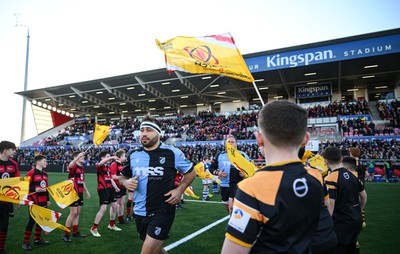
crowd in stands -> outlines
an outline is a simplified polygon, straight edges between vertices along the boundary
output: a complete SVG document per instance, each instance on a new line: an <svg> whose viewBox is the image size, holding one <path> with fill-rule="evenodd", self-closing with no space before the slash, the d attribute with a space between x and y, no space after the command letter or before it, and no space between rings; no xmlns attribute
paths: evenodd
<svg viewBox="0 0 400 254"><path fill-rule="evenodd" d="M339 147L341 149L347 149L351 147L356 147L360 149L361 153L360 159L365 160L371 160L369 159L378 160L376 159L385 160L396 160L400 159L400 141L396 141L396 139L388 140L373 139L369 140L357 141L347 139L341 142L328 142L330 141L320 143L320 151L324 150L326 147L333 146Z"/></svg>
<svg viewBox="0 0 400 254"><path fill-rule="evenodd" d="M44 147L40 150L17 150L17 162L22 165L32 165L34 156L39 153L46 155L49 162L49 164L61 165L67 165L71 160L71 154L76 151L87 151L86 160L86 166L93 166L97 162L100 151L106 150L112 154L114 152L118 149L117 145L112 146L98 147L92 147L88 149L85 147L71 147L67 148L63 147ZM351 147L358 147L362 152L360 158L362 160L388 160L395 161L400 160L400 141L396 141L395 139L385 141L385 140L374 139L361 141L345 140L341 142L320 142L320 151L323 151L326 147L333 146L339 147L341 149L347 149ZM200 142L196 144L191 143L186 145L178 146L184 153L188 159L196 163L200 161L204 155L209 155L217 158L220 153L225 151L225 148L222 142L217 144L202 143ZM257 161L264 161L258 150L258 147L256 143L239 143L238 149L247 153L252 160ZM124 148L128 153L132 152L137 147L133 146L128 146Z"/></svg>
<svg viewBox="0 0 400 254"><path fill-rule="evenodd" d="M312 107L307 108L309 118L328 117L333 117L341 115L354 115L371 114L370 109L367 101L363 100L356 100L358 101L334 102L330 103L326 106L319 105L319 104Z"/></svg>
<svg viewBox="0 0 400 254"><path fill-rule="evenodd" d="M388 127L378 128L377 128L375 124L372 120L368 122L364 117L359 117L355 119L349 119L344 121L340 120L338 120L339 127L341 130L343 134L343 136L368 136L389 135L398 135L399 133L399 128Z"/></svg>
<svg viewBox="0 0 400 254"><path fill-rule="evenodd" d="M377 102L377 108L380 116L382 120L389 120L390 122L390 126L394 128L399 128L400 122L400 101L399 101L395 99L388 103L381 101Z"/></svg>
<svg viewBox="0 0 400 254"><path fill-rule="evenodd" d="M247 139L255 139L254 132L257 128L257 112L238 114L234 114L227 116L226 115L213 113L213 112L204 111L199 113L194 124L190 126L186 133L188 137L186 141L201 141L220 140L224 140L227 135L231 134L242 140Z"/></svg>

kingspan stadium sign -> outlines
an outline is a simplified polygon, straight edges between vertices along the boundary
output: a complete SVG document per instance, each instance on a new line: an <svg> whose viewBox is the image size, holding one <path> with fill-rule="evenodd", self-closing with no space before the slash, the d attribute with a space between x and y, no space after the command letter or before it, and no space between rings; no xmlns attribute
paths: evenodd
<svg viewBox="0 0 400 254"><path fill-rule="evenodd" d="M400 52L400 34L380 37L343 43L334 44L326 46L288 52L285 52L249 58L245 58L245 61L248 66L250 71L254 73L257 72L302 66L345 60L381 55L387 54L391 54Z"/></svg>

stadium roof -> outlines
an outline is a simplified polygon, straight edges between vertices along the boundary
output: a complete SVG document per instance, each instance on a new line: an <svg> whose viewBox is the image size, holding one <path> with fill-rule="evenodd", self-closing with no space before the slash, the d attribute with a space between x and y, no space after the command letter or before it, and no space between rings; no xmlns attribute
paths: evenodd
<svg viewBox="0 0 400 254"><path fill-rule="evenodd" d="M213 109L217 109L220 103L240 101L247 101L251 104L261 105L253 85L242 81L221 76L207 74L169 73L164 69L159 69L62 85L20 92L16 93L33 102L50 105L75 114L75 116L94 115L100 115L104 117L118 117L120 113L129 116L142 115L146 112L162 115L176 112L178 108L188 108L203 105L211 105ZM396 45L390 45L389 52L374 55L369 53L379 50L379 46L385 47L385 45L365 45L361 43L359 49L345 49L348 55L352 53L353 57L334 59L328 61L293 67L287 66L276 67L279 63L269 62L274 68L260 71L249 67L265 102L279 96L286 99L294 97L295 87L300 85L330 83L333 93L341 92L342 96L354 94L348 89L360 89L368 87L369 94L393 91L400 81L400 55L399 51L390 52L391 47L399 47L399 40ZM384 31L304 45L249 54L243 57L249 66L249 61L269 56L274 60L286 54L297 54L297 62L293 64L301 63L301 57L307 57L303 52L314 52L330 47L338 47L347 43L393 35L400 35L400 29Z"/></svg>

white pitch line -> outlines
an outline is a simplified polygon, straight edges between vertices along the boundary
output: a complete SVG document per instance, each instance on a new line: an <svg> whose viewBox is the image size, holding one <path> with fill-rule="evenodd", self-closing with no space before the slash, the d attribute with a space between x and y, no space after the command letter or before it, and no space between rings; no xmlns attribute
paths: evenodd
<svg viewBox="0 0 400 254"><path fill-rule="evenodd" d="M187 200L186 198L185 202L192 202L207 203L222 204L224 203L221 202L213 201L209 201L195 200Z"/></svg>
<svg viewBox="0 0 400 254"><path fill-rule="evenodd" d="M164 248L167 252L168 251L182 244L199 235L204 232L221 223L228 219L229 219L229 215L199 230L185 237L180 240L173 243L169 245Z"/></svg>

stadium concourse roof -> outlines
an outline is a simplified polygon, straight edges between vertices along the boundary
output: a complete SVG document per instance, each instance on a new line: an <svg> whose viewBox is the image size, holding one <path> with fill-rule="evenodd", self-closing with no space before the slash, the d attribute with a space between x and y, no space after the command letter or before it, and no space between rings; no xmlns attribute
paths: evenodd
<svg viewBox="0 0 400 254"><path fill-rule="evenodd" d="M16 93L33 102L50 105L75 114L75 116L100 115L105 118L117 117L121 114L128 116L142 115L148 112L161 115L176 113L178 108L182 109L205 105L211 105L213 110L217 110L223 102L248 101L249 105L254 104L261 105L253 85L242 81L221 76L207 74L169 73L164 69L159 69L56 86ZM400 35L400 29L395 29L374 33L361 35L304 45L244 55L245 60L251 71L264 101L274 100L276 96L286 99L295 97L295 86L329 83L332 85L332 93L340 93L344 96L353 96L354 92L348 89L359 89L368 87L369 95L392 91L400 82L400 61L399 40L392 45L366 44L361 42L373 39ZM324 50L330 47L349 46L354 47L353 42L360 42L359 48L343 49L348 58L341 58L311 63L301 64L302 57L307 57L308 52L329 52ZM264 59L268 56L270 68L264 69L251 65L251 60ZM277 61L286 54L296 57L290 65ZM380 49L384 52L377 54L370 54ZM318 56L314 55L308 55L316 60Z"/></svg>

